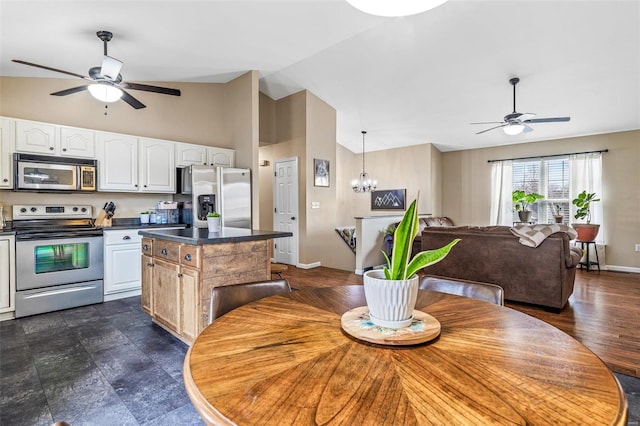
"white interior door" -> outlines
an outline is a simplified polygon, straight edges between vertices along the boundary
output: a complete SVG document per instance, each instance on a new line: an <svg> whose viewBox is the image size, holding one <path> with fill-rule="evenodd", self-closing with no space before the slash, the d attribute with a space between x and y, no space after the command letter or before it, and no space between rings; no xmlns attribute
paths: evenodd
<svg viewBox="0 0 640 426"><path fill-rule="evenodd" d="M274 239L274 259L276 262L294 265L298 264L298 237L299 233L298 228L298 173L297 158L274 161L274 229L278 231L285 231L294 233L292 237Z"/></svg>

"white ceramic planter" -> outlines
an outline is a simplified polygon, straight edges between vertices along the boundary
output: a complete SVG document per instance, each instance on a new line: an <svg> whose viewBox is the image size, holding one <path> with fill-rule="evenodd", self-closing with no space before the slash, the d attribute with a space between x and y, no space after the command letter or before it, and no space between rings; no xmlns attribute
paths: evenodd
<svg viewBox="0 0 640 426"><path fill-rule="evenodd" d="M207 217L207 221L208 229L209 232L219 232L220 230L220 217Z"/></svg>
<svg viewBox="0 0 640 426"><path fill-rule="evenodd" d="M415 307L417 297L419 282L417 274L407 280L389 280L385 279L384 270L371 270L364 273L363 278L364 290L371 321L378 326L392 328L401 328L410 325L413 319L413 311Z"/></svg>
<svg viewBox="0 0 640 426"><path fill-rule="evenodd" d="M150 215L148 214L140 214L140 223L143 224L147 224L149 223L149 219Z"/></svg>

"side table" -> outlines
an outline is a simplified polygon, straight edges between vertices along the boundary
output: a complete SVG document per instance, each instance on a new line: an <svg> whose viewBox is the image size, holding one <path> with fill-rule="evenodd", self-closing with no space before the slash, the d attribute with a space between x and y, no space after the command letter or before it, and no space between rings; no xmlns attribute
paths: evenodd
<svg viewBox="0 0 640 426"><path fill-rule="evenodd" d="M590 266L595 264L598 268L599 273L600 269L598 253L595 241L586 241L576 240L576 243L580 243L583 253L586 253L586 257L584 262L581 261L579 264L582 270L582 266L586 266L587 272L590 271ZM596 262L592 262L590 259L590 245L593 244L596 257ZM586 252L585 249L585 244L586 246Z"/></svg>

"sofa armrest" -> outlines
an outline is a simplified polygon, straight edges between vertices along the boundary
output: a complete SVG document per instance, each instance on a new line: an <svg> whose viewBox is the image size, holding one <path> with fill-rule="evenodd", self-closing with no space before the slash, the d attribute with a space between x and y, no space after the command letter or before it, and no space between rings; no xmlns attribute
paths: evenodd
<svg viewBox="0 0 640 426"><path fill-rule="evenodd" d="M570 259L568 260L566 264L568 268L574 267L578 265L583 255L583 251L579 247L571 246L569 255Z"/></svg>

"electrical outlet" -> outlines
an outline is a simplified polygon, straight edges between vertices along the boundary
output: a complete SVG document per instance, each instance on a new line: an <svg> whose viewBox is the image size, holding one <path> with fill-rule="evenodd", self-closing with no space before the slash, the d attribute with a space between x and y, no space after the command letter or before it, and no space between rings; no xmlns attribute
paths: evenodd
<svg viewBox="0 0 640 426"><path fill-rule="evenodd" d="M635 246L635 250L636 252L640 252L640 244L636 244Z"/></svg>

